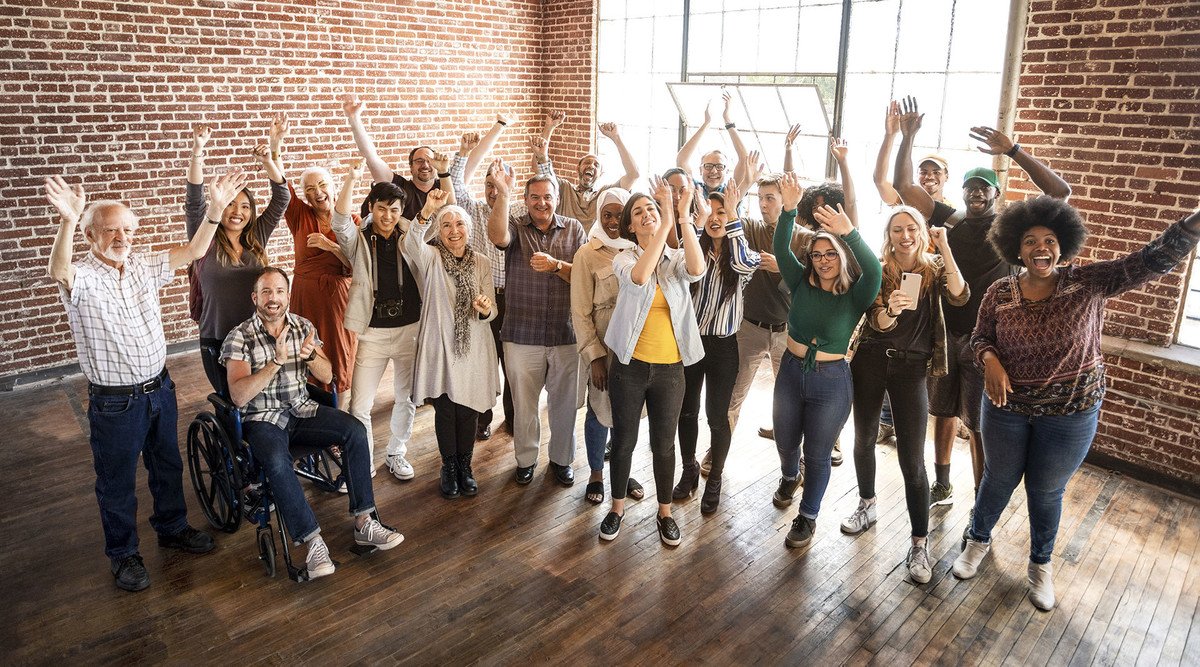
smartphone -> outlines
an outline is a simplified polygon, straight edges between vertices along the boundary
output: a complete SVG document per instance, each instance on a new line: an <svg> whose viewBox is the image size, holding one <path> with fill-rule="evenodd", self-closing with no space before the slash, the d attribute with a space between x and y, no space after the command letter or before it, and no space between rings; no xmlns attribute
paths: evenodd
<svg viewBox="0 0 1200 667"><path fill-rule="evenodd" d="M905 307L904 310L916 310L922 284L922 278L921 274L906 272L902 274L902 280L900 288L913 301L910 305Z"/></svg>

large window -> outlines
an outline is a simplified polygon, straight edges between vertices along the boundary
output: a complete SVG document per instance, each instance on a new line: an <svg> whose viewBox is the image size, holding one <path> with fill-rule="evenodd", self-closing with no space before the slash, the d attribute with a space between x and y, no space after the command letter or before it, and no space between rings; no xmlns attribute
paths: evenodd
<svg viewBox="0 0 1200 667"><path fill-rule="evenodd" d="M1200 348L1200 255L1193 257L1190 275L1190 282L1184 296L1184 312L1178 336L1178 342L1187 346Z"/></svg>

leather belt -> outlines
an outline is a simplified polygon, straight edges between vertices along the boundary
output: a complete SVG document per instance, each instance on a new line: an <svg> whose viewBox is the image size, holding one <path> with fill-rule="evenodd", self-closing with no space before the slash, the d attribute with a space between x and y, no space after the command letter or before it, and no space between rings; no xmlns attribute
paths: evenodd
<svg viewBox="0 0 1200 667"><path fill-rule="evenodd" d="M786 327L786 323L774 324L768 324L760 322L748 317L743 317L746 321L754 325L767 330L773 333L779 333L785 331Z"/></svg>
<svg viewBox="0 0 1200 667"><path fill-rule="evenodd" d="M88 388L89 394L98 395L127 395L148 394L160 388L166 375L165 367L158 375L151 379L144 382L132 385L118 386L107 386L95 384L89 382Z"/></svg>
<svg viewBox="0 0 1200 667"><path fill-rule="evenodd" d="M893 349L890 348L884 351L885 356L889 358L905 361L927 361L931 359L931 354L920 352L912 352Z"/></svg>

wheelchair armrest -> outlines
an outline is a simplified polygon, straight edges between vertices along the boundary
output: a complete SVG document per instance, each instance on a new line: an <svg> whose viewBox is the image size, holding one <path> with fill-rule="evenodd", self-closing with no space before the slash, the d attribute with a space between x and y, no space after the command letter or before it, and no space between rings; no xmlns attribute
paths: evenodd
<svg viewBox="0 0 1200 667"><path fill-rule="evenodd" d="M308 383L307 388L310 397L317 402L327 407L337 409L337 402L336 393L327 391L314 384Z"/></svg>

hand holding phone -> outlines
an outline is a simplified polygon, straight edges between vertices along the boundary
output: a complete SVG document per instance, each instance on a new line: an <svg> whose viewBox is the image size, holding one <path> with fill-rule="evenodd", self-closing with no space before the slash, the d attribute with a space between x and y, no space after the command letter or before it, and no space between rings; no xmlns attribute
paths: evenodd
<svg viewBox="0 0 1200 667"><path fill-rule="evenodd" d="M904 306L903 310L916 310L920 294L922 283L922 274L904 272L902 278L900 289L905 295L909 297L910 302Z"/></svg>

